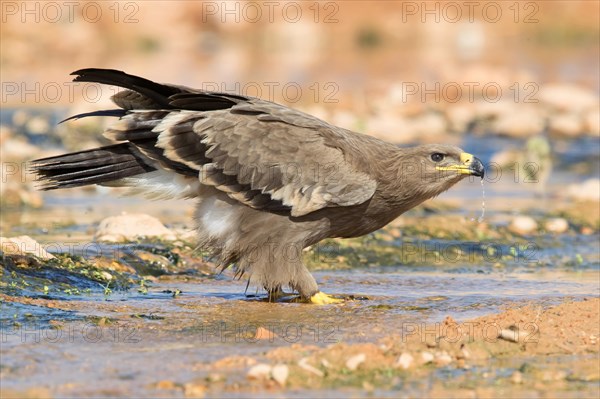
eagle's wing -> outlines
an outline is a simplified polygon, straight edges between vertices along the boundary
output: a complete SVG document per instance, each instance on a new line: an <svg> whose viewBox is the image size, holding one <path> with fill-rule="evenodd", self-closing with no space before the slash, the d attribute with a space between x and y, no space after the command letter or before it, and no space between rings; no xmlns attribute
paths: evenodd
<svg viewBox="0 0 600 399"><path fill-rule="evenodd" d="M257 209L272 211L288 211L293 216L301 216L329 206L349 206L363 203L373 196L377 183L364 171L359 171L346 159L347 155L341 146L344 132L316 118L266 101L250 100L222 110L208 111L175 110L169 111L131 111L106 132L107 136L118 141L126 140L133 144L158 167L189 176L198 175L202 184L213 186L235 200Z"/></svg>
<svg viewBox="0 0 600 399"><path fill-rule="evenodd" d="M363 203L373 196L377 184L366 172L356 170L347 160L343 149L332 145L332 138L345 134L336 128L310 116L279 105L259 100L243 102L228 109L202 113L182 111L168 115L154 130L159 133L156 146L164 150L163 155L171 161L199 171L202 184L214 186L234 199L254 208L274 211L289 210L292 216L301 216L329 206L349 206Z"/></svg>
<svg viewBox="0 0 600 399"><path fill-rule="evenodd" d="M141 178L149 171L163 169L188 177L199 176L201 184L213 186L233 199L256 209L289 213L296 218L329 206L350 206L363 203L372 197L376 189L376 181L368 174L368 165L360 160L360 152L355 145L344 145L357 138L350 139L351 133L311 116L277 104L250 97L203 91L177 86L161 84L119 71L100 69L85 69L74 72L77 81L111 84L128 89L113 95L113 100L121 109L101 111L78 115L73 118L97 115L119 116L120 120L105 133L107 137L123 143L115 148L127 154L129 164L124 165L113 156L114 148L106 147L92 154L97 162L111 161L101 167L92 166L88 154L72 154L35 161L34 168L42 179L48 181L47 189L94 183L107 184L130 177Z"/></svg>

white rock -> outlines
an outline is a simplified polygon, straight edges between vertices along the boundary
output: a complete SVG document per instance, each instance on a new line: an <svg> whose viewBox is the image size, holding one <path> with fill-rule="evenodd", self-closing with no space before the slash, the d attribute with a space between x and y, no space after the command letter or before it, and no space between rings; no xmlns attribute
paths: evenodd
<svg viewBox="0 0 600 399"><path fill-rule="evenodd" d="M592 90L585 89L580 87L568 84L547 84L540 88L537 98L541 101L540 102L558 110L578 112L597 107L598 103L598 95Z"/></svg>
<svg viewBox="0 0 600 399"><path fill-rule="evenodd" d="M109 217L102 220L99 225L94 237L95 241L99 241L118 242L135 240L140 237L155 237L166 240L173 241L177 239L176 235L162 224L159 220L151 216L144 214L121 214L123 215Z"/></svg>
<svg viewBox="0 0 600 399"><path fill-rule="evenodd" d="M28 236L18 236L13 238L0 237L0 247L3 253L8 254L14 254L19 255L30 254L45 260L56 258L44 249L42 245L30 237Z"/></svg>
<svg viewBox="0 0 600 399"><path fill-rule="evenodd" d="M105 271L101 271L100 273L103 277L104 279L108 281L112 280L113 276L109 273Z"/></svg>
<svg viewBox="0 0 600 399"><path fill-rule="evenodd" d="M411 354L407 353L402 353L396 363L396 367L397 366L405 370L409 368L410 368L414 361L414 357Z"/></svg>
<svg viewBox="0 0 600 399"><path fill-rule="evenodd" d="M593 109L586 113L584 117L584 130L586 134L593 136L600 136L600 109Z"/></svg>
<svg viewBox="0 0 600 399"><path fill-rule="evenodd" d="M430 363L434 360L434 356L432 353L428 352L422 352L421 355L421 361L425 364Z"/></svg>
<svg viewBox="0 0 600 399"><path fill-rule="evenodd" d="M522 330L514 329L501 329L498 335L498 338L511 342L517 343L521 342L521 343L525 342L528 336L528 332Z"/></svg>
<svg viewBox="0 0 600 399"><path fill-rule="evenodd" d="M289 369L287 365L281 364L277 364L272 368L271 373L272 378L281 386L285 386L287 379L289 375Z"/></svg>
<svg viewBox="0 0 600 399"><path fill-rule="evenodd" d="M360 353L349 358L346 362L346 366L349 370L353 371L357 369L361 364L365 362L366 358L366 354L362 353Z"/></svg>
<svg viewBox="0 0 600 399"><path fill-rule="evenodd" d="M45 134L50 130L50 125L48 119L44 116L39 115L31 118L26 124L26 128L30 133L38 135Z"/></svg>
<svg viewBox="0 0 600 399"><path fill-rule="evenodd" d="M308 363L308 358L303 358L298 362L298 366L303 369L307 371L320 377L324 377L324 373L320 370L316 368L309 364Z"/></svg>
<svg viewBox="0 0 600 399"><path fill-rule="evenodd" d="M544 226L546 231L553 233L558 233L558 234L566 232L569 228L569 225L567 220L563 218L552 218L545 222Z"/></svg>
<svg viewBox="0 0 600 399"><path fill-rule="evenodd" d="M271 372L272 368L269 364L260 363L255 365L250 368L247 374L247 378L252 379L263 379L268 378Z"/></svg>
<svg viewBox="0 0 600 399"><path fill-rule="evenodd" d="M513 112L507 112L498 116L491 128L498 133L507 136L519 138L532 136L543 130L544 126L544 120L541 114L534 107L523 107Z"/></svg>
<svg viewBox="0 0 600 399"><path fill-rule="evenodd" d="M521 372L517 371L516 371L511 375L510 379L513 384L522 384L523 382L523 376Z"/></svg>
<svg viewBox="0 0 600 399"><path fill-rule="evenodd" d="M511 222L508 228L513 233L521 235L527 235L532 233L537 230L538 226L534 219L528 216L520 215L522 216L516 216Z"/></svg>
<svg viewBox="0 0 600 399"><path fill-rule="evenodd" d="M587 180L582 183L578 184L569 185L567 189L567 195L574 199L581 200L596 201L600 200L600 179L592 178Z"/></svg>
<svg viewBox="0 0 600 399"><path fill-rule="evenodd" d="M558 135L565 136L576 136L583 133L583 124L581 119L578 115L561 113L560 114L554 115L549 118L549 127L551 132Z"/></svg>
<svg viewBox="0 0 600 399"><path fill-rule="evenodd" d="M445 352L441 352L441 353L436 354L435 363L439 366L445 366L451 363L452 362L452 358L449 354Z"/></svg>

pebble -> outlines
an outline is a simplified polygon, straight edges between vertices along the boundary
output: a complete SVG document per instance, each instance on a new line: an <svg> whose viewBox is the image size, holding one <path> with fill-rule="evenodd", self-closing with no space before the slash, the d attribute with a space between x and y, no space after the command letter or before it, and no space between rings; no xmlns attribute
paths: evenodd
<svg viewBox="0 0 600 399"><path fill-rule="evenodd" d="M556 233L558 234L566 232L569 228L569 224L566 219L562 218L554 218L547 220L544 225L545 230L552 233Z"/></svg>
<svg viewBox="0 0 600 399"><path fill-rule="evenodd" d="M586 133L592 136L600 136L600 110L596 109L594 110L590 110L584 117L584 128Z"/></svg>
<svg viewBox="0 0 600 399"><path fill-rule="evenodd" d="M281 364L277 364L272 368L271 373L272 378L282 387L284 387L286 383L287 379L289 375L289 369L287 365Z"/></svg>
<svg viewBox="0 0 600 399"><path fill-rule="evenodd" d="M582 183L569 185L567 189L567 195L572 198L578 200L592 201L596 201L600 200L600 179L594 178L590 178Z"/></svg>
<svg viewBox="0 0 600 399"><path fill-rule="evenodd" d="M402 353L398 359L395 365L405 370L409 368L410 368L414 361L414 357L411 354L407 353Z"/></svg>
<svg viewBox="0 0 600 399"><path fill-rule="evenodd" d="M273 341L276 336L277 338L277 335L273 332L261 326L262 327L258 327L254 336L255 341L256 340L269 340Z"/></svg>
<svg viewBox="0 0 600 399"><path fill-rule="evenodd" d="M308 363L308 358L303 358L298 362L298 366L303 369L307 371L320 377L324 377L324 373L320 370L309 364Z"/></svg>
<svg viewBox="0 0 600 399"><path fill-rule="evenodd" d="M530 137L542 131L544 127L544 121L542 115L535 109L530 107L521 109L516 112L507 112L500 115L491 128L499 134L516 138L523 138Z"/></svg>
<svg viewBox="0 0 600 399"><path fill-rule="evenodd" d="M558 114L553 116L549 120L549 126L550 132L556 134L560 136L578 136L583 130L583 122L579 116L572 114Z"/></svg>
<svg viewBox="0 0 600 399"><path fill-rule="evenodd" d="M434 357L432 353L428 352L422 352L421 355L421 359L424 365L432 362L434 359Z"/></svg>
<svg viewBox="0 0 600 399"><path fill-rule="evenodd" d="M184 386L184 393L185 397L190 398L201 398L205 396L206 394L207 388L205 385L197 383L186 383Z"/></svg>
<svg viewBox="0 0 600 399"><path fill-rule="evenodd" d="M207 376L207 380L210 382L219 382L224 380L224 376L222 374L216 373L211 373Z"/></svg>
<svg viewBox="0 0 600 399"><path fill-rule="evenodd" d="M569 84L551 83L541 87L538 94L538 99L543 103L560 111L571 112L575 113L594 108L598 106L598 95L592 90Z"/></svg>
<svg viewBox="0 0 600 399"><path fill-rule="evenodd" d="M250 379L263 379L268 378L271 372L272 368L269 364L260 363L255 365L250 368L247 374L247 378Z"/></svg>
<svg viewBox="0 0 600 399"><path fill-rule="evenodd" d="M452 358L447 352L441 352L436 354L435 362L437 366L445 366L451 363L453 359Z"/></svg>
<svg viewBox="0 0 600 399"><path fill-rule="evenodd" d="M175 234L167 228L157 219L151 216L144 214L121 214L123 215L113 216L103 219L100 223L94 236L94 241L118 242L129 241L133 241L141 237L157 237L164 240L175 241L177 238Z"/></svg>
<svg viewBox="0 0 600 399"><path fill-rule="evenodd" d="M108 281L112 280L113 276L109 273L105 271L101 271L100 273L105 280Z"/></svg>
<svg viewBox="0 0 600 399"><path fill-rule="evenodd" d="M363 363L365 362L366 358L366 354L362 353L360 353L349 358L346 362L346 366L349 370L354 371Z"/></svg>
<svg viewBox="0 0 600 399"><path fill-rule="evenodd" d="M51 127L47 117L41 115L37 115L29 119L26 124L26 128L29 133L37 135L47 134Z"/></svg>
<svg viewBox="0 0 600 399"><path fill-rule="evenodd" d="M525 339L529 336L529 332L518 330L520 329L513 329L509 328L507 329L503 329L499 332L498 337L503 340L510 342L519 343L524 343Z"/></svg>
<svg viewBox="0 0 600 399"><path fill-rule="evenodd" d="M522 235L526 235L534 233L538 228L537 222L532 218L528 216L522 216L518 216L513 219L510 224L508 228L512 233Z"/></svg>
<svg viewBox="0 0 600 399"><path fill-rule="evenodd" d="M20 236L8 238L4 237L0 237L0 247L3 253L7 254L20 255L30 254L44 260L53 259L55 256L46 251L40 243L28 236L24 235L25 236Z"/></svg>
<svg viewBox="0 0 600 399"><path fill-rule="evenodd" d="M156 383L156 387L157 389L166 390L174 389L176 388L176 384L173 381L169 380L161 380Z"/></svg>
<svg viewBox="0 0 600 399"><path fill-rule="evenodd" d="M516 371L511 375L510 379L513 384L522 384L523 382L523 376L521 372L520 371Z"/></svg>

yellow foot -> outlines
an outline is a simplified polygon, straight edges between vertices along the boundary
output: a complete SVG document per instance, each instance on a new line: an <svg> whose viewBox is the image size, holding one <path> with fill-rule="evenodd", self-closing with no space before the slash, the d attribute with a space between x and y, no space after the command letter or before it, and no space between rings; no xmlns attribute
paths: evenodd
<svg viewBox="0 0 600 399"><path fill-rule="evenodd" d="M321 305L328 304L335 304L342 303L345 301L342 299L336 298L320 291L310 297L310 303Z"/></svg>

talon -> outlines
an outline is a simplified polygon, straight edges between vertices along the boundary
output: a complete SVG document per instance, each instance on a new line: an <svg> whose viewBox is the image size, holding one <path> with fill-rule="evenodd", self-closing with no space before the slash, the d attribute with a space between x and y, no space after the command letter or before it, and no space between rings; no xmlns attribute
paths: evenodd
<svg viewBox="0 0 600 399"><path fill-rule="evenodd" d="M310 303L321 305L328 304L335 304L342 303L345 301L342 299L336 298L320 291L310 297Z"/></svg>

